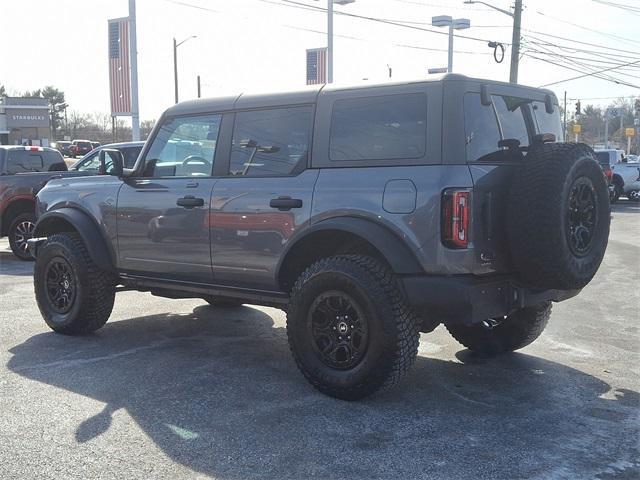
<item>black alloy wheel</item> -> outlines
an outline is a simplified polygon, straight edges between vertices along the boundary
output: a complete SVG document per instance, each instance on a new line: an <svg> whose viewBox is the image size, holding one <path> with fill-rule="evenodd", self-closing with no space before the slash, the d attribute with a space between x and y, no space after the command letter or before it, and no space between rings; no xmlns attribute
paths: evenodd
<svg viewBox="0 0 640 480"><path fill-rule="evenodd" d="M321 361L329 367L344 370L353 368L361 361L366 351L368 343L368 324L362 309L352 297L343 292L337 291L329 291L319 296L310 307L307 322L308 331L313 341L313 346Z"/></svg>
<svg viewBox="0 0 640 480"><path fill-rule="evenodd" d="M69 312L74 303L76 295L76 279L72 268L68 261L62 257L55 257L50 260L45 269L46 287L46 298L51 309L59 314L65 314Z"/></svg>
<svg viewBox="0 0 640 480"><path fill-rule="evenodd" d="M592 182L587 177L579 177L574 182L570 190L568 207L568 226L567 233L569 246L574 255L581 257L588 254L593 244L594 231L598 218L598 210L596 204L596 196Z"/></svg>

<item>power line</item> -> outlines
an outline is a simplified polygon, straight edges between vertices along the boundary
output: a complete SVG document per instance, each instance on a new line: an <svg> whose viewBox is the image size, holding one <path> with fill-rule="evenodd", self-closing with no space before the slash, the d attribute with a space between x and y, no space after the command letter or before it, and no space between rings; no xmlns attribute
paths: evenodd
<svg viewBox="0 0 640 480"><path fill-rule="evenodd" d="M601 71L587 73L581 72L583 75L578 76L542 85L538 88L546 87L590 76L595 76L599 78L598 74L609 71L614 70L620 67L610 67L610 68L599 70ZM553 62L547 59L543 59L530 55L526 55L532 58L537 59L537 60L553 64L568 69L580 72L580 71L574 68L561 64ZM640 86L631 84L624 82L613 82L636 88L640 88ZM640 60L626 64L624 65L629 65L640 64Z"/></svg>
<svg viewBox="0 0 640 480"><path fill-rule="evenodd" d="M612 7L624 10L636 15L640 14L640 8L632 6L632 5L616 3L614 2L602 0L592 0L593 2Z"/></svg>
<svg viewBox="0 0 640 480"><path fill-rule="evenodd" d="M549 18L558 22L570 25L574 27L578 28L611 38L637 44L640 44L640 41L631 39L613 34L602 32L598 30L590 28L552 16L538 10L536 13L547 18Z"/></svg>

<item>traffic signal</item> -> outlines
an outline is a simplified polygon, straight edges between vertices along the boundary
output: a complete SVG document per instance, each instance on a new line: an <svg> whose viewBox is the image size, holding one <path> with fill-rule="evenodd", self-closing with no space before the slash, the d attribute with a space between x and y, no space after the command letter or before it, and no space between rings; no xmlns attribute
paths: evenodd
<svg viewBox="0 0 640 480"><path fill-rule="evenodd" d="M575 106L576 110L575 114L577 115L575 116L581 115L581 102L579 101L578 100Z"/></svg>

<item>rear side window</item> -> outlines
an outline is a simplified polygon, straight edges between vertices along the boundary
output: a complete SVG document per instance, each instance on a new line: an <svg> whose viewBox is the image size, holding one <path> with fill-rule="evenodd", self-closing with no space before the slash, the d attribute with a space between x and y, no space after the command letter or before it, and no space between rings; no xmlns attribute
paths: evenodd
<svg viewBox="0 0 640 480"><path fill-rule="evenodd" d="M41 152L43 160L43 167L45 171L66 171L67 169L66 163L60 153L56 151L45 151Z"/></svg>
<svg viewBox="0 0 640 480"><path fill-rule="evenodd" d="M466 158L467 162L487 160L490 159L489 155L500 150L498 143L501 139L499 127L497 121L495 112L492 106L482 105L480 95L476 93L467 93L464 97L465 123L465 138Z"/></svg>
<svg viewBox="0 0 640 480"><path fill-rule="evenodd" d="M563 132L558 105L554 105L554 113L547 113L544 102L536 101L532 101L532 107L533 113L538 129L538 133L553 133L556 137L556 141L561 142L563 141Z"/></svg>
<svg viewBox="0 0 640 480"><path fill-rule="evenodd" d="M293 173L298 165L307 163L312 114L312 106L294 107L240 112L236 114L230 163L230 169L229 174L235 176L269 176L288 175Z"/></svg>
<svg viewBox="0 0 640 480"><path fill-rule="evenodd" d="M12 174L30 172L40 172L44 171L43 152L34 152L22 150L9 150L7 157L7 173Z"/></svg>
<svg viewBox="0 0 640 480"><path fill-rule="evenodd" d="M609 152L596 152L595 151L598 162L602 165L606 165L606 166L610 165L610 157Z"/></svg>
<svg viewBox="0 0 640 480"><path fill-rule="evenodd" d="M529 146L529 137L525 119L524 110L530 100L517 97L507 96L501 96L493 95L493 100L501 127L504 139L516 139L520 141L520 146Z"/></svg>
<svg viewBox="0 0 640 480"><path fill-rule="evenodd" d="M414 159L424 157L426 149L426 133L427 99L425 94L416 93L338 100L334 103L331 122L329 158L333 161L384 160L391 159Z"/></svg>

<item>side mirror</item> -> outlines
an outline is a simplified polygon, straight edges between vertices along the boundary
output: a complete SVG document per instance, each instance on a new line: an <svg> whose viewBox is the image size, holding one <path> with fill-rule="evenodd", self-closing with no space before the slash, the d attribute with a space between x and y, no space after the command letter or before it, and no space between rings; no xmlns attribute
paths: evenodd
<svg viewBox="0 0 640 480"><path fill-rule="evenodd" d="M123 175L124 163L122 152L116 149L104 148L99 153L99 157L100 167L99 174L104 175L110 175L119 177Z"/></svg>

